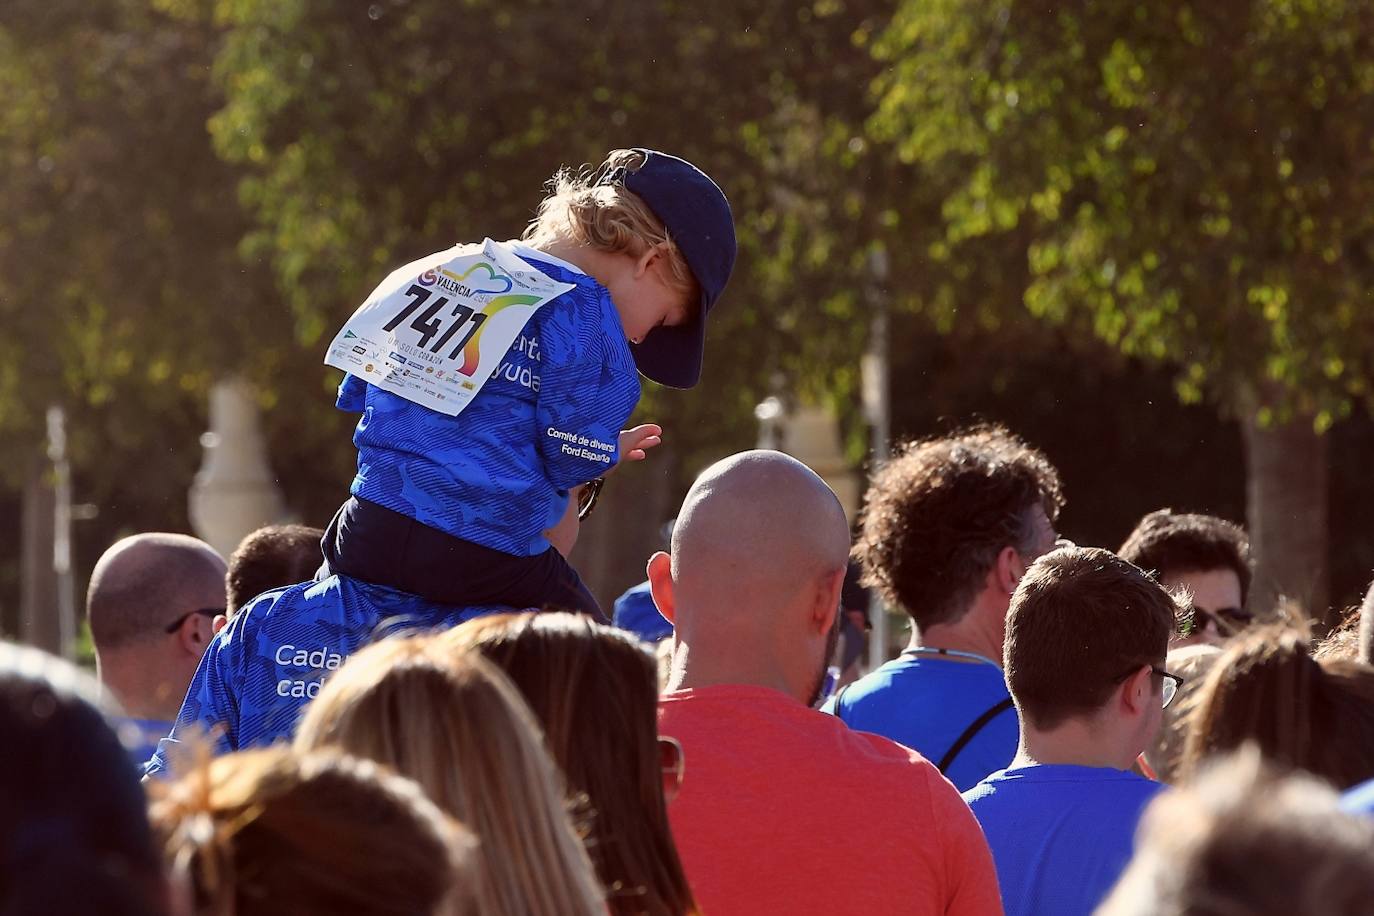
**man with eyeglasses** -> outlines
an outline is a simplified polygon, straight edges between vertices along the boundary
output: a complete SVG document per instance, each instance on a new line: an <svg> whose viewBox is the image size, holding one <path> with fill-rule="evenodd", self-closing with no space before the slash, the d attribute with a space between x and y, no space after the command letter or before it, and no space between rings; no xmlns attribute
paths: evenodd
<svg viewBox="0 0 1374 916"><path fill-rule="evenodd" d="M237 611L207 651L194 675L170 736L159 743L146 769L149 776L164 776L172 767L181 740L191 733L207 736L217 754L263 745L291 734L301 709L316 696L325 679L361 646L392 633L418 629L446 629L482 614L511 610L510 606L448 604L364 578L334 574L260 594ZM598 479L572 489L563 517L544 534L552 547L565 557L577 541L580 522L591 513L603 482ZM410 570L422 577L454 576L453 567L439 551L430 562ZM374 543L379 557L395 559L387 543Z"/></svg>
<svg viewBox="0 0 1374 916"><path fill-rule="evenodd" d="M213 620L226 611L226 562L212 547L196 538L181 534L146 533L119 540L104 553L94 568L87 593L87 610L100 680L128 715L118 730L139 765L147 761L159 739L168 733L199 662L214 633Z"/></svg>
<svg viewBox="0 0 1374 916"><path fill-rule="evenodd" d="M1009 607L1004 657L1008 686L1020 718L1019 748L1010 766L989 776L963 795L983 829L994 857L1007 916L1087 916L1100 903L1130 860L1136 824L1145 806L1163 786L1130 771L1133 764L1159 730L1164 707L1172 700L1181 679L1163 668L1170 638L1184 607L1141 569L1102 549L1069 547L1055 550L1035 562L1020 581Z"/></svg>
<svg viewBox="0 0 1374 916"><path fill-rule="evenodd" d="M1119 556L1151 573L1170 591L1186 590L1192 599L1193 613L1190 623L1174 642L1175 647L1204 643L1216 645L1248 626L1254 617L1246 608L1252 568L1248 537L1240 526L1215 516L1195 513L1178 513L1166 508L1145 515L1120 548Z"/></svg>

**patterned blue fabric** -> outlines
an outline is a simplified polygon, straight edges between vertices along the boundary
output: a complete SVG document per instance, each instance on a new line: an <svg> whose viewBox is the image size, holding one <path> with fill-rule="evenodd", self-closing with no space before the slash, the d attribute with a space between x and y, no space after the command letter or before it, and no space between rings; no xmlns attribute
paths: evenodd
<svg viewBox="0 0 1374 916"><path fill-rule="evenodd" d="M358 449L358 470L350 492L459 538L517 556L536 556L550 547L542 533L563 517L569 489L603 474L618 460L617 436L633 412L640 395L640 379L620 319L606 289L589 276L531 256L532 249L519 248L522 257L554 279L576 287L537 311L488 383L459 417L449 417L374 387L353 376L345 376L336 401L340 409L363 412L353 439ZM609 444L609 451L576 449L553 431ZM585 456L603 454L609 463Z"/></svg>
<svg viewBox="0 0 1374 916"><path fill-rule="evenodd" d="M422 598L341 576L331 576L320 581L303 583L263 593L235 614L208 647L193 678L171 735L160 742L147 770L150 775L167 772L169 753L179 740L198 732L210 738L216 754L267 744L291 735L302 707L317 694L324 679L358 649L389 634L450 628L468 619L506 608L461 608L437 605Z"/></svg>

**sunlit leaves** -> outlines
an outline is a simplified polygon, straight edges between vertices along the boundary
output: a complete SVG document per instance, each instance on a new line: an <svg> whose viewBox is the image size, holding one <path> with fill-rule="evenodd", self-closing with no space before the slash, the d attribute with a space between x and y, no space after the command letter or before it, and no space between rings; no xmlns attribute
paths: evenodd
<svg viewBox="0 0 1374 916"><path fill-rule="evenodd" d="M1020 299L1033 317L1083 328L1127 353L1180 365L1180 392L1192 400L1209 392L1229 401L1243 378L1264 382L1267 398L1287 391L1327 417L1340 416L1352 397L1366 397L1374 358L1374 175L1365 165L1374 146L1374 31L1367 3L1251 1L1241 9L1177 0L1163 5L1072 3L1033 9L1001 3L909 0L876 45L891 68L878 84L879 104L869 128L927 174L947 180L940 209L946 240L931 252L950 262L976 253L970 244L999 234L1021 241L1028 274Z"/></svg>

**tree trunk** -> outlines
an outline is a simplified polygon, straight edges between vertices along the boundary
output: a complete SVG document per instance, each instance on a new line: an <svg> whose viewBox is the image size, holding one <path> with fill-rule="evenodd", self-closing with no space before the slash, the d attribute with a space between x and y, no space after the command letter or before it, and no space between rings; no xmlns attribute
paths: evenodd
<svg viewBox="0 0 1374 916"><path fill-rule="evenodd" d="M1321 621L1329 613L1328 512L1328 438L1315 432L1311 418L1299 416L1288 424L1261 426L1254 410L1248 412L1243 424L1247 464L1247 516L1256 569L1248 604L1258 616L1271 616L1280 598L1295 600L1310 617Z"/></svg>

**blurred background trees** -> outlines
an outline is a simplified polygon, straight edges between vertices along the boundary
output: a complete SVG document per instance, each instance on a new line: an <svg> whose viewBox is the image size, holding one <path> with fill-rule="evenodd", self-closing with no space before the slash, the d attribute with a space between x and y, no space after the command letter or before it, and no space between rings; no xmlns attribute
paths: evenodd
<svg viewBox="0 0 1374 916"><path fill-rule="evenodd" d="M616 473L575 557L604 602L638 579L662 525L703 463L755 442L754 406L766 396L836 409L856 468L867 454L859 366L877 301L888 308L894 434L925 435L977 418L1002 421L1046 450L1064 472L1070 501L1062 530L1079 541L1115 547L1142 513L1166 504L1250 519L1269 580L1317 607L1352 600L1368 580L1373 542L1362 521L1374 498L1360 454L1374 438L1370 421L1374 48L1374 3L1256 0L1223 8L1199 2L1030 4L993 0L487 2L276 0L8 0L0 15L0 437L0 494L13 535L0 537L0 611L17 604L20 495L42 483L45 408L67 409L77 498L100 512L77 528L80 571L120 532L186 528L186 491L199 460L208 387L227 374L250 379L261 398L273 469L295 514L322 525L343 497L352 472L351 419L331 407L338 373L320 365L327 338L390 267L460 240L518 235L555 167L596 161L613 146L659 146L701 162L730 193L741 236L740 266L712 323L705 382L689 394L648 387L641 414L665 424L667 443L651 461Z"/></svg>

